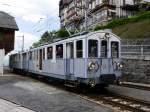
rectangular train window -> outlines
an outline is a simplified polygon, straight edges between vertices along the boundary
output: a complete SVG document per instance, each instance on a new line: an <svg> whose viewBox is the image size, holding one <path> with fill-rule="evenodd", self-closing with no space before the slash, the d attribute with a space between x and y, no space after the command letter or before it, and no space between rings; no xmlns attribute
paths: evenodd
<svg viewBox="0 0 150 112"><path fill-rule="evenodd" d="M38 50L34 52L36 52L36 60L38 60Z"/></svg>
<svg viewBox="0 0 150 112"><path fill-rule="evenodd" d="M111 42L111 56L114 58L118 58L119 56L119 43L117 42Z"/></svg>
<svg viewBox="0 0 150 112"><path fill-rule="evenodd" d="M88 57L98 57L98 40L91 40L91 38L88 42Z"/></svg>
<svg viewBox="0 0 150 112"><path fill-rule="evenodd" d="M43 60L45 60L45 48L43 48Z"/></svg>
<svg viewBox="0 0 150 112"><path fill-rule="evenodd" d="M103 58L107 58L107 41L106 40L102 40L101 45L101 57Z"/></svg>
<svg viewBox="0 0 150 112"><path fill-rule="evenodd" d="M63 58L63 44L59 44L61 45L56 45L56 58Z"/></svg>
<svg viewBox="0 0 150 112"><path fill-rule="evenodd" d="M73 42L69 42L71 43L67 43L66 46L66 51L67 59L71 59L74 58L74 46Z"/></svg>
<svg viewBox="0 0 150 112"><path fill-rule="evenodd" d="M32 59L35 60L35 57L34 59L35 55L35 51L33 51L32 54Z"/></svg>
<svg viewBox="0 0 150 112"><path fill-rule="evenodd" d="M83 56L83 42L84 41L80 40L78 41L77 42L76 48L77 52L76 50L77 58L82 58Z"/></svg>
<svg viewBox="0 0 150 112"><path fill-rule="evenodd" d="M36 60L36 51L34 51L33 61L34 60Z"/></svg>
<svg viewBox="0 0 150 112"><path fill-rule="evenodd" d="M32 60L32 52L30 50L29 59Z"/></svg>
<svg viewBox="0 0 150 112"><path fill-rule="evenodd" d="M47 59L52 59L53 57L53 47L48 47L47 50Z"/></svg>

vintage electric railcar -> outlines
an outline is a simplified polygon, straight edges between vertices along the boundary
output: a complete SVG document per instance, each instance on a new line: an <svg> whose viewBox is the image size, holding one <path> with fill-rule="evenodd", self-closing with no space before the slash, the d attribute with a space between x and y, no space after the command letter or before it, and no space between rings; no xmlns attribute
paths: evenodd
<svg viewBox="0 0 150 112"><path fill-rule="evenodd" d="M111 84L118 80L121 75L121 70L123 66L122 66L120 58L120 38L114 34L110 32L106 31L98 31L96 32L91 32L86 34L74 36L67 39L62 40L58 41L36 48L31 49L25 52L21 52L14 54L13 53L10 57L10 67L14 70L20 70L26 72L33 73L36 75L41 75L63 80L72 81L82 84L91 85L92 87L96 85L106 84Z"/></svg>

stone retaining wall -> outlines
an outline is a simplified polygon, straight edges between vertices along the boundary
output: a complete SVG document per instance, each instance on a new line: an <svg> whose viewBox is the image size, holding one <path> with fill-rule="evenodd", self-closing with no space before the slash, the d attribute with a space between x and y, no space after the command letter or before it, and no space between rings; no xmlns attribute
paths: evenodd
<svg viewBox="0 0 150 112"><path fill-rule="evenodd" d="M146 60L144 57L143 59L141 58L135 59L137 58L130 59L132 58L123 58L123 60L122 60L124 64L124 68L122 72L123 76L122 74L122 80L125 81L140 83L143 83L150 84L150 60Z"/></svg>

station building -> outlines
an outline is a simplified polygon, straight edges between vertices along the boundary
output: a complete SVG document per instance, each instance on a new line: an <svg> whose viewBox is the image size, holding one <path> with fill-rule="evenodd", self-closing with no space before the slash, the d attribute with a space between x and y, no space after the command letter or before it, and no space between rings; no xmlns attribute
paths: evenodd
<svg viewBox="0 0 150 112"><path fill-rule="evenodd" d="M10 52L10 51L14 50L14 45L15 35L15 31L19 30L19 29L16 23L15 18L7 13L0 11L0 75L3 71L3 62L4 56Z"/></svg>

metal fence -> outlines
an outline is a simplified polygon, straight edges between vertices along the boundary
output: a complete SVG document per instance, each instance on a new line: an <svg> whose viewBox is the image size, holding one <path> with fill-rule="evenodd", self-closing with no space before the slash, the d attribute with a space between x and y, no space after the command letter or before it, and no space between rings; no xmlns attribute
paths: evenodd
<svg viewBox="0 0 150 112"><path fill-rule="evenodd" d="M131 56L129 57L134 56L146 56L150 57L150 39L146 39L142 40L122 40L121 50L121 54L123 57L127 56Z"/></svg>
<svg viewBox="0 0 150 112"><path fill-rule="evenodd" d="M121 48L122 53L121 51L122 56L133 56L131 55L140 56L150 56L150 45L122 45Z"/></svg>

